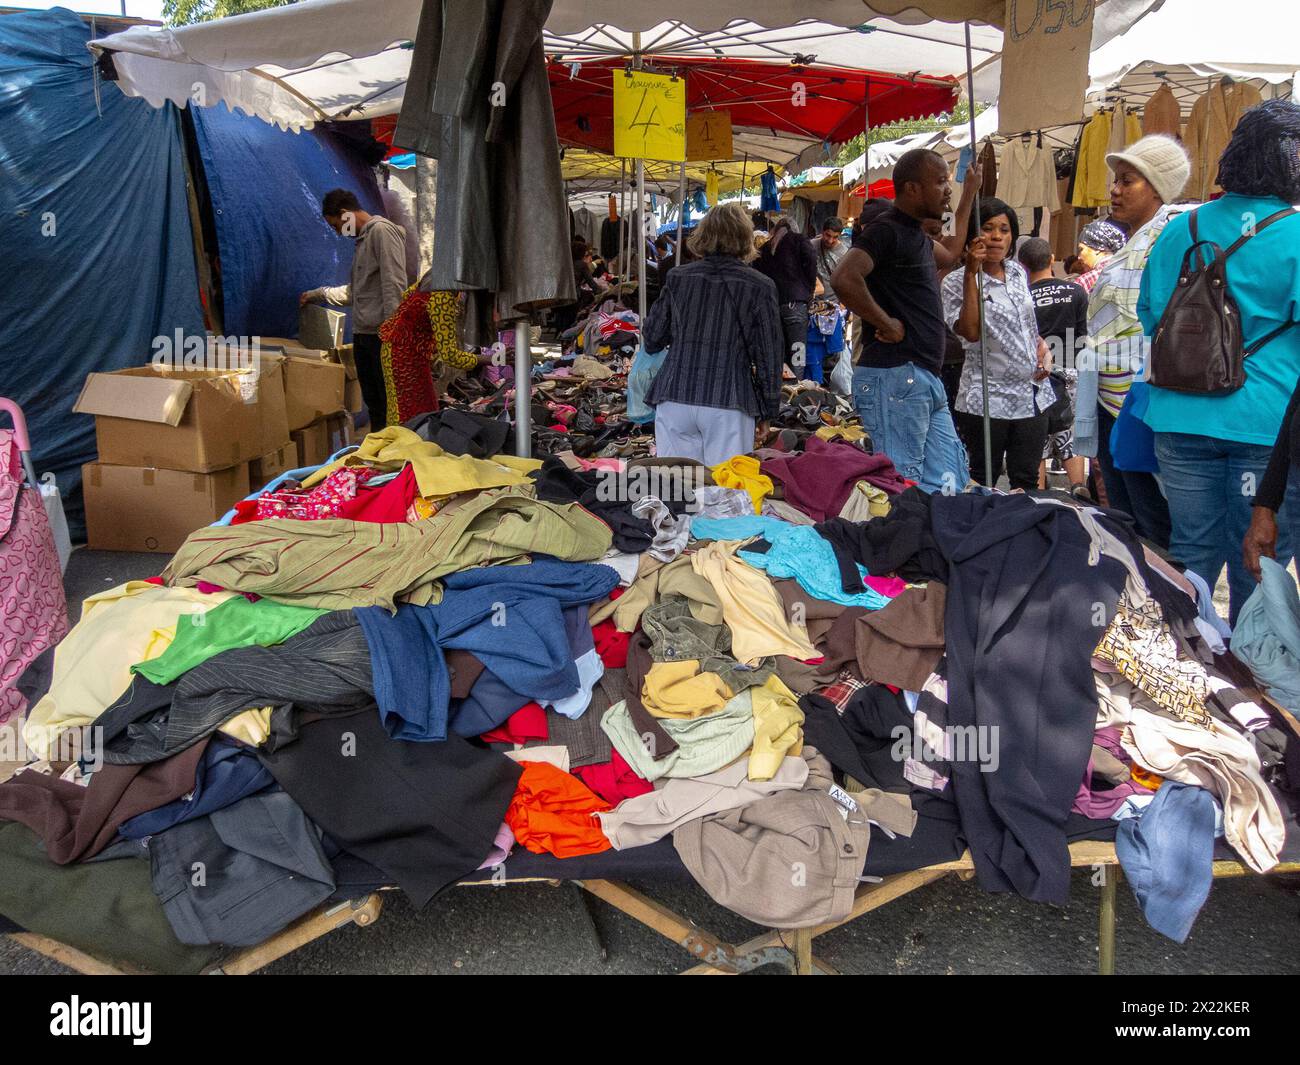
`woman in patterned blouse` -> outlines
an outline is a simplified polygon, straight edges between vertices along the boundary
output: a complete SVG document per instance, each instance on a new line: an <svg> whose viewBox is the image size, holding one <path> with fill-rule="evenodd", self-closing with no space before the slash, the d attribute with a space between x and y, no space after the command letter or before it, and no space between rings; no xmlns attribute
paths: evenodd
<svg viewBox="0 0 1300 1065"><path fill-rule="evenodd" d="M975 231L974 220L964 266L947 275L941 287L945 320L962 341L966 356L955 404L957 426L969 450L972 476L981 484L985 478L982 376L987 373L993 484L998 480L1005 466L1011 489L1037 489L1038 467L1047 435L1047 410L1055 397L1047 379L1052 359L1048 347L1038 334L1035 310L1026 271L1013 257L1019 233L1016 212L998 199L981 200L979 231ZM985 342L983 364L981 360L979 297L979 271L983 272Z"/></svg>

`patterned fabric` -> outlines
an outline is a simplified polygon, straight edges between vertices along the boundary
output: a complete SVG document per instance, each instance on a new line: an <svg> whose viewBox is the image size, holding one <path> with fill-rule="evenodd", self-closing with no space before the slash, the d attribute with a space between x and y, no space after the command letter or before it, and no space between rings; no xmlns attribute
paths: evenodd
<svg viewBox="0 0 1300 1065"><path fill-rule="evenodd" d="M286 490L267 492L256 499L256 520L279 518L307 520L341 517L344 509L343 505L356 497L358 486L366 482L376 472L368 468L343 467L328 477L325 481L308 491Z"/></svg>
<svg viewBox="0 0 1300 1065"><path fill-rule="evenodd" d="M380 326L379 333L387 402L386 424L400 424L420 414L438 410L439 406L431 365L435 360L457 369L472 369L477 366L477 355L461 348L457 334L458 307L456 294L451 292L422 292L413 286L406 291L396 312Z"/></svg>
<svg viewBox="0 0 1300 1065"><path fill-rule="evenodd" d="M21 457L10 430L0 430L0 724L25 712L28 703L17 687L17 681L39 655L59 642L68 632L66 605L58 557L48 517L36 489L23 485Z"/></svg>
<svg viewBox="0 0 1300 1065"><path fill-rule="evenodd" d="M832 703L838 712L842 714L855 693L867 685L849 669L844 669L837 677L835 681L821 690L818 694Z"/></svg>
<svg viewBox="0 0 1300 1065"><path fill-rule="evenodd" d="M985 356L988 368L988 396L990 417L1002 419L1032 418L1052 404L1054 395L1048 380L1033 382L1033 375L1038 365L1038 328L1035 309L1026 271L1016 261L1005 262L1005 278L999 280L986 273L982 281L985 300L984 319L986 330ZM962 344L966 355L954 407L958 412L982 415L980 343L963 340ZM945 278L941 287L944 319L951 328L960 315L964 297L965 271L964 267Z"/></svg>
<svg viewBox="0 0 1300 1065"><path fill-rule="evenodd" d="M1163 205L1152 219L1134 233L1122 250L1103 264L1090 295L1088 314L1088 346L1095 354L1095 367L1098 372L1098 401L1102 408L1117 418L1135 373L1141 366L1141 339L1143 332L1137 313L1141 277L1152 247L1168 221L1179 210L1171 205Z"/></svg>
<svg viewBox="0 0 1300 1065"><path fill-rule="evenodd" d="M1179 657L1177 645L1156 601L1149 598L1142 607L1134 607L1127 591L1121 594L1115 615L1094 652L1096 657L1112 665L1121 675L1154 701L1159 707L1185 722L1209 729L1211 717L1205 705L1210 689L1207 673L1199 662Z"/></svg>

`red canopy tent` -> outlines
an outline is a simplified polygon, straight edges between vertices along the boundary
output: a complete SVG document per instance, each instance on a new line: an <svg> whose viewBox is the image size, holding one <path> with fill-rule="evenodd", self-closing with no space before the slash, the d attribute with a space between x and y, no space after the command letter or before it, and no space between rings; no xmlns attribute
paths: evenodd
<svg viewBox="0 0 1300 1065"><path fill-rule="evenodd" d="M688 111L723 110L730 112L733 128L753 128L832 143L843 142L862 132L868 115L872 126L908 118L924 117L952 110L959 86L955 79L889 74L825 66L810 67L747 60L674 57L669 63L647 64L644 69L686 77ZM560 143L613 153L613 73L628 67L625 60L611 58L571 65L553 60L548 67Z"/></svg>

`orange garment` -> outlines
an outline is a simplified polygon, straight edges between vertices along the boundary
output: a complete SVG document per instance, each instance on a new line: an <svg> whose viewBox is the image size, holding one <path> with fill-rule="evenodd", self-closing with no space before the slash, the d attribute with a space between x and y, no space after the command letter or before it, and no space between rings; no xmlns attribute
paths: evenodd
<svg viewBox="0 0 1300 1065"><path fill-rule="evenodd" d="M614 809L573 775L544 762L525 762L514 796L505 815L505 822L511 829L518 843L535 853L550 853L560 858L599 853L612 847L593 814Z"/></svg>

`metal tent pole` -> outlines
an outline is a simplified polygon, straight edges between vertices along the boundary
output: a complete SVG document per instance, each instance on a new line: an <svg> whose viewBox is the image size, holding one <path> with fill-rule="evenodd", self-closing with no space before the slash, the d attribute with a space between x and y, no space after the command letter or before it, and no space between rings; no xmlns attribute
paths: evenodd
<svg viewBox="0 0 1300 1065"><path fill-rule="evenodd" d="M984 309L983 270L977 276L977 293L978 299L980 370L983 419L983 431L985 484L990 488L994 487L992 473L993 465L986 354L986 328ZM973 66L970 22L965 22L965 44L968 82L967 86L972 158L977 158L977 148L973 91ZM977 185L972 209L977 233L981 232L979 221L981 188Z"/></svg>
<svg viewBox="0 0 1300 1065"><path fill-rule="evenodd" d="M682 247L687 184L686 179L686 163L684 159L680 167L679 189L679 215L676 245L674 252L675 258L675 265L680 265L682 256Z"/></svg>
<svg viewBox="0 0 1300 1065"><path fill-rule="evenodd" d="M528 318L515 322L516 455L520 457L531 457L531 326Z"/></svg>
<svg viewBox="0 0 1300 1065"><path fill-rule="evenodd" d="M619 235L618 269L622 279L626 280L627 271L626 252L626 242L628 226L627 217L627 163L626 159L620 159Z"/></svg>
<svg viewBox="0 0 1300 1065"><path fill-rule="evenodd" d="M638 270L638 306L639 320L643 329L647 311L647 276L644 171L644 158L637 157L635 169L636 177L635 206L633 214L633 228L636 241ZM642 69L641 43L641 32L633 32L633 46L634 54L633 65L636 70Z"/></svg>

